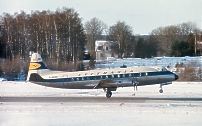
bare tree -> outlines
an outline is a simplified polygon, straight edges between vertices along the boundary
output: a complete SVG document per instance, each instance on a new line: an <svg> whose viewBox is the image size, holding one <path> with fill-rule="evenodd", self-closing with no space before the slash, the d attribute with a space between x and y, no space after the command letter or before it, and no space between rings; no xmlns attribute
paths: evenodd
<svg viewBox="0 0 202 126"><path fill-rule="evenodd" d="M45 61L52 60L47 63L49 63L56 68L63 69L59 67L59 62L63 62L67 65L61 65L64 67L69 64L75 64L75 67L83 59L84 48L86 41L83 25L80 18L78 13L74 9L65 7L61 9L56 9L58 10L54 12L48 11L33 11L29 14L24 13L26 12L16 13L13 15L5 13L1 16L0 23L5 25L2 30L1 39L1 43L5 43L5 49L2 49L4 54L6 58L8 58L15 61L17 57L20 60L29 61L29 51L32 51L40 53Z"/></svg>
<svg viewBox="0 0 202 126"><path fill-rule="evenodd" d="M186 41L187 38L189 34L194 32L197 28L195 23L190 22L186 22L181 24L168 26L164 27L160 27L156 29L152 30L151 35L152 36L156 39L156 41L158 44L158 52L161 54L159 55L164 55L169 56L171 53L171 47L174 42L179 41Z"/></svg>
<svg viewBox="0 0 202 126"><path fill-rule="evenodd" d="M129 50L130 50L131 39L132 37L133 31L131 26L125 24L127 23L119 21L117 23L109 28L109 39L112 41L117 42L118 46L118 48L116 52L117 53L119 58L122 58L124 53L127 55L128 54L130 54L126 52Z"/></svg>
<svg viewBox="0 0 202 126"><path fill-rule="evenodd" d="M93 58L91 59L95 59L95 42L99 37L100 36L105 32L103 31L107 29L107 28L106 24L102 22L102 21L95 17L93 18L89 21L86 22L84 26L85 32L86 32L87 40L87 45L90 49L89 48L90 52L90 56Z"/></svg>

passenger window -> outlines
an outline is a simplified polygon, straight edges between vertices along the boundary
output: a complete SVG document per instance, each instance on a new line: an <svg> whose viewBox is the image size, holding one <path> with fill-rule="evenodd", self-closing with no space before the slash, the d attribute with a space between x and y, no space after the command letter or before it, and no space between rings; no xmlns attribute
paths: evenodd
<svg viewBox="0 0 202 126"><path fill-rule="evenodd" d="M71 78L67 78L67 81L71 81Z"/></svg>
<svg viewBox="0 0 202 126"><path fill-rule="evenodd" d="M101 76L97 76L97 78L96 76L97 80L101 79Z"/></svg>
<svg viewBox="0 0 202 126"><path fill-rule="evenodd" d="M129 74L125 74L124 78L125 77L129 77Z"/></svg>
<svg viewBox="0 0 202 126"><path fill-rule="evenodd" d="M96 78L94 76L90 76L89 78L90 80L94 80Z"/></svg>
<svg viewBox="0 0 202 126"><path fill-rule="evenodd" d="M88 78L86 77L84 77L84 80L88 80Z"/></svg>

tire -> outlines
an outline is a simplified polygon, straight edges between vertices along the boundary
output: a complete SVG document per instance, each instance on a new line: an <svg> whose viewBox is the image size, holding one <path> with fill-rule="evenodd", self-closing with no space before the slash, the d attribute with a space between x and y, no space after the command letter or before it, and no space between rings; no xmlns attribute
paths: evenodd
<svg viewBox="0 0 202 126"><path fill-rule="evenodd" d="M112 92L107 92L106 95L107 98L111 98L112 94Z"/></svg>
<svg viewBox="0 0 202 126"><path fill-rule="evenodd" d="M163 90L161 89L158 91L161 93L163 93Z"/></svg>

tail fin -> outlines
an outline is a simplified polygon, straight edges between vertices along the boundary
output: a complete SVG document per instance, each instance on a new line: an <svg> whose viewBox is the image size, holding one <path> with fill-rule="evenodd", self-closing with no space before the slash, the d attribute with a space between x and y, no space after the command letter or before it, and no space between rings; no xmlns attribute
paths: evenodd
<svg viewBox="0 0 202 126"><path fill-rule="evenodd" d="M43 62L40 54L36 53L33 53L31 57L30 65L29 66L29 70L27 78L27 81L30 81L30 75L34 73L38 73L38 70L48 70L48 69Z"/></svg>
<svg viewBox="0 0 202 126"><path fill-rule="evenodd" d="M29 65L29 70L35 70L44 69L48 69L44 64L42 60L41 55L37 53L33 53L31 57L30 66Z"/></svg>

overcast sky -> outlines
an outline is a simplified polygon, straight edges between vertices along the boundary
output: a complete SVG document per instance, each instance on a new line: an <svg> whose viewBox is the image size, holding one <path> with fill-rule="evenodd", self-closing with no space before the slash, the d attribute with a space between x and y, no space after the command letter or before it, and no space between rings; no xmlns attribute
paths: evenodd
<svg viewBox="0 0 202 126"><path fill-rule="evenodd" d="M202 0L0 0L0 15L4 12L8 13L13 14L22 10L29 13L33 10L47 10L54 11L58 8L66 7L73 8L79 13L81 18L83 19L83 23L95 17L101 20L109 26L116 24L117 21L124 21L133 28L134 34L149 34L152 30L161 26L175 25L181 23L190 21L196 23L199 28L202 28Z"/></svg>

